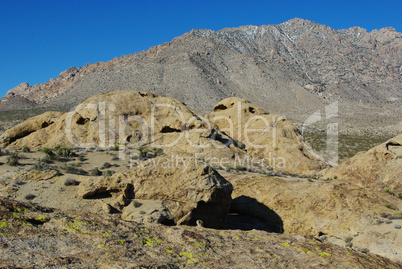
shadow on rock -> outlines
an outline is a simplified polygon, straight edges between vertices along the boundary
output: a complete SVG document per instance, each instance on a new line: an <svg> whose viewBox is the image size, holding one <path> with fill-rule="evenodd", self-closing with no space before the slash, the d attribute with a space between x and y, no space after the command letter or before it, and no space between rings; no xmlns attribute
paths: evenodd
<svg viewBox="0 0 402 269"><path fill-rule="evenodd" d="M241 196L232 200L232 202L228 217L227 218L227 229L231 229L250 230L254 229L268 231L266 232L282 233L284 232L283 227L283 222L279 215L265 205L259 202L255 199L250 197L245 196Z"/></svg>

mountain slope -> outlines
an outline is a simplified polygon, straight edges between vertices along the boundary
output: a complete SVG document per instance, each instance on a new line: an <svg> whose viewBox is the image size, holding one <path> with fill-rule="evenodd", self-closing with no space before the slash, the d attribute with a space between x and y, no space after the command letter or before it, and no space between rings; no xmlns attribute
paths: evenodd
<svg viewBox="0 0 402 269"><path fill-rule="evenodd" d="M8 110L20 108L25 101L27 107L32 107L32 102L38 105L59 105L67 103L74 105L94 94L119 90L143 90L180 99L193 109L207 114L219 100L233 96L245 98L271 112L282 114L299 123L304 122L308 116L329 103L338 100L340 105L339 111L340 115L341 129L375 127L390 126L390 131L397 132L398 119L402 97L401 90L402 34L391 28L386 28L369 33L364 29L356 27L345 30L337 30L306 20L294 19L278 25L248 26L217 31L207 30L193 30L169 42L142 52L114 59L106 63L101 62L78 68L73 67L61 73L59 77L43 84L32 86L24 83L9 91L0 104L0 110ZM20 99L15 106L11 104L16 98Z"/></svg>

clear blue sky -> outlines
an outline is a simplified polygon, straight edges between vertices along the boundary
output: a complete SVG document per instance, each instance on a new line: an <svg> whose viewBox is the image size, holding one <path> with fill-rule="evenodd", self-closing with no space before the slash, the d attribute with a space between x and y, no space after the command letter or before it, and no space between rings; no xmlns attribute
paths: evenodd
<svg viewBox="0 0 402 269"><path fill-rule="evenodd" d="M25 81L32 85L45 82L51 78L56 78L59 73L72 66L79 67L89 62L108 61L115 57L140 51L173 39L192 29L204 28L218 30L227 27L235 27L247 25L277 24L296 17L307 19L338 29L343 29L358 26L371 30L391 26L401 33L402 29L402 0L388 1L342 1L245 1L176 1L172 0L158 1L109 1L97 0L92 1L80 0L0 0L0 97L5 95L6 91Z"/></svg>

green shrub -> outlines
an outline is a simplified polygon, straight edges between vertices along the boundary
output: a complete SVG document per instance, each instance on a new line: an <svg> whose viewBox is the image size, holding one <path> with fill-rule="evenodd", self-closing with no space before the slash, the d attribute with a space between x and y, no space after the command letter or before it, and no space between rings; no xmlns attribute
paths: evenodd
<svg viewBox="0 0 402 269"><path fill-rule="evenodd" d="M115 142L113 147L110 149L114 151L119 151L119 143Z"/></svg>
<svg viewBox="0 0 402 269"><path fill-rule="evenodd" d="M138 156L140 160L141 160L147 157L148 150L141 146L142 147L138 147L137 149L139 152L139 156Z"/></svg>
<svg viewBox="0 0 402 269"><path fill-rule="evenodd" d="M236 166L235 169L237 171L245 171L248 169L246 167L242 166Z"/></svg>
<svg viewBox="0 0 402 269"><path fill-rule="evenodd" d="M12 153L8 158L7 156L7 160L6 158L8 164L11 166L15 166L19 164L19 158L20 158L18 154L19 153Z"/></svg>
<svg viewBox="0 0 402 269"><path fill-rule="evenodd" d="M111 170L107 170L105 173L105 177L111 177L109 176L113 175L114 172Z"/></svg>
<svg viewBox="0 0 402 269"><path fill-rule="evenodd" d="M33 166L33 170L42 171L48 170L49 168L49 167L48 163L40 161L39 161Z"/></svg>
<svg viewBox="0 0 402 269"><path fill-rule="evenodd" d="M391 209L395 210L394 209L393 206L389 204L385 204L385 207Z"/></svg>
<svg viewBox="0 0 402 269"><path fill-rule="evenodd" d="M393 193L389 188L385 188L384 191L389 194L392 195L394 195L394 191Z"/></svg>
<svg viewBox="0 0 402 269"><path fill-rule="evenodd" d="M52 160L55 159L55 155L52 150L52 149L48 147L45 147L40 150L40 151L46 154L48 158Z"/></svg>
<svg viewBox="0 0 402 269"><path fill-rule="evenodd" d="M73 152L72 148L58 145L56 146L60 146L56 149L56 148L55 146L56 153L59 157L63 157L68 158L72 156Z"/></svg>
<svg viewBox="0 0 402 269"><path fill-rule="evenodd" d="M26 153L29 152L30 152L30 148L28 146L24 146L22 150L22 151Z"/></svg>
<svg viewBox="0 0 402 269"><path fill-rule="evenodd" d="M90 171L90 174L94 176L98 176L102 175L102 172L96 167L94 168Z"/></svg>
<svg viewBox="0 0 402 269"><path fill-rule="evenodd" d="M347 239L346 237L344 241L347 243L351 242L353 239L352 237L347 237Z"/></svg>

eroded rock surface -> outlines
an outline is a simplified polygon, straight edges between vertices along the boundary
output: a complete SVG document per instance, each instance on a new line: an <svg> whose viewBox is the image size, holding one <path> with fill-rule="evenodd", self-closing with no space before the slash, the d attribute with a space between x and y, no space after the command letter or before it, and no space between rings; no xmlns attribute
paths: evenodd
<svg viewBox="0 0 402 269"><path fill-rule="evenodd" d="M402 181L401 177L402 173L402 134L399 135L373 148L366 152L361 152L337 166L333 168L324 171L320 173L323 178L331 178L336 177L344 181L350 182L362 186L366 186L380 190L387 188L397 194L402 192Z"/></svg>

